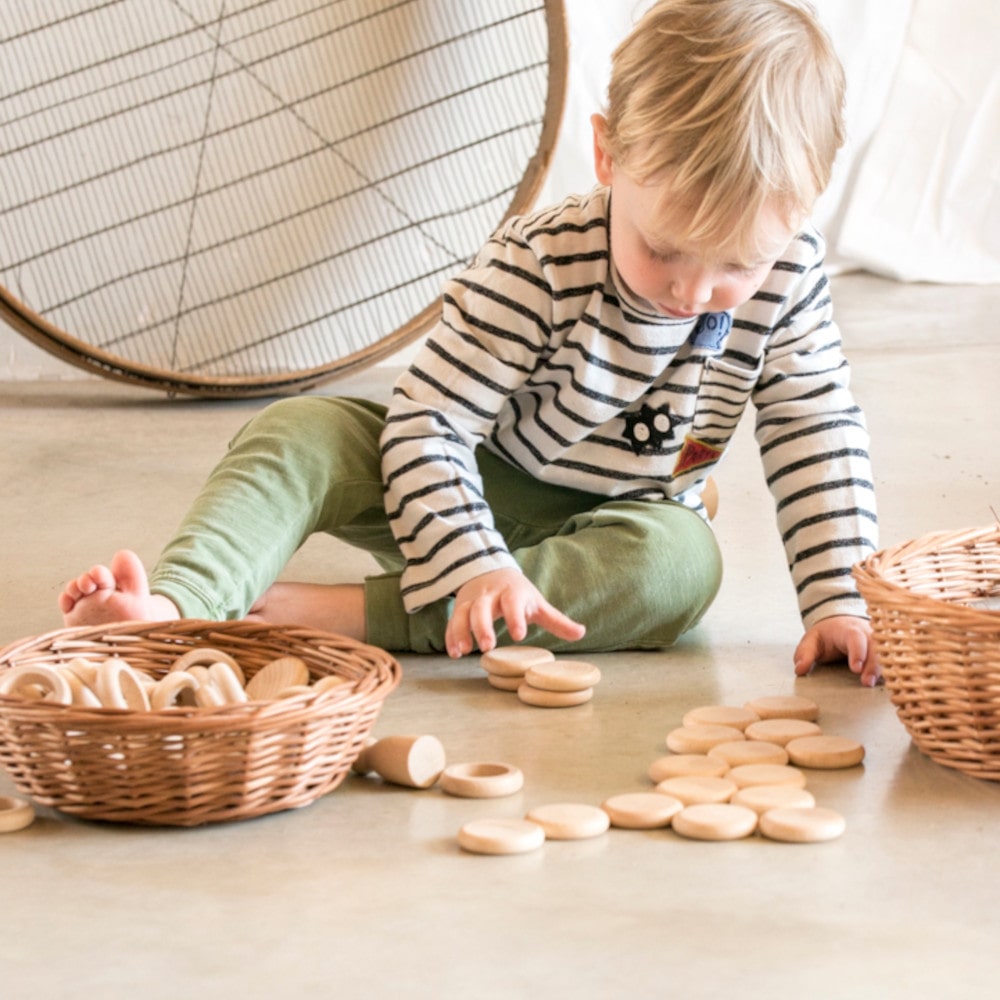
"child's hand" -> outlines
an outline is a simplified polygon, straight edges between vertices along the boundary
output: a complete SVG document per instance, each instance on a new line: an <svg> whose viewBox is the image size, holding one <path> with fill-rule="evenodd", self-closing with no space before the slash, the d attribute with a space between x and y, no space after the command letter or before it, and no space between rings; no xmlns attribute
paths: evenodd
<svg viewBox="0 0 1000 1000"><path fill-rule="evenodd" d="M520 570L510 568L491 571L469 581L457 591L453 612L446 629L445 640L448 654L453 657L467 656L477 646L483 652L489 652L496 644L494 622L501 618L505 621L509 635L516 643L524 639L529 624L537 625L561 639L573 641L583 638L585 627L569 618L545 600L537 589Z"/></svg>
<svg viewBox="0 0 1000 1000"><path fill-rule="evenodd" d="M807 674L816 663L826 663L846 658L851 671L860 675L861 684L874 687L880 679L880 669L876 657L870 624L866 619L852 616L835 616L820 621L809 628L795 650L794 659L795 673L800 676Z"/></svg>

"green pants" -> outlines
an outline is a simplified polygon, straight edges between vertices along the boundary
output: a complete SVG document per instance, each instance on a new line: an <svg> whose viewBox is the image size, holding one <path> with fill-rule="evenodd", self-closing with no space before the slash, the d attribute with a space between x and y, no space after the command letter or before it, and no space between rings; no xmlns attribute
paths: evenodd
<svg viewBox="0 0 1000 1000"><path fill-rule="evenodd" d="M385 407L363 400L305 396L280 401L265 408L241 430L212 474L152 573L151 589L172 599L184 616L223 620L243 617L312 532L323 532L371 553L384 573L365 580L368 642L391 651L444 652L444 633L452 601L440 600L410 615L403 609L399 583L403 561L385 517L378 442L384 425ZM721 579L721 560L713 532L700 516L673 502L622 501L542 483L480 449L478 457L487 501L517 563L549 602L587 627L585 639L571 645L533 627L525 641L561 652L667 647L698 621L716 595ZM499 642L511 642L501 622L497 622Z"/></svg>

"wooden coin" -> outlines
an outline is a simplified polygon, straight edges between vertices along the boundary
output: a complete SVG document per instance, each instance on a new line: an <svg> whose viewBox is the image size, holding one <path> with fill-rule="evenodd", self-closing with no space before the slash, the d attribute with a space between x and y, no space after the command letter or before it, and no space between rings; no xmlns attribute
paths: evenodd
<svg viewBox="0 0 1000 1000"><path fill-rule="evenodd" d="M522 676L509 677L497 674L487 673L487 680L490 685L499 690L515 693L519 687L524 681Z"/></svg>
<svg viewBox="0 0 1000 1000"><path fill-rule="evenodd" d="M747 702L745 707L755 712L761 719L782 718L800 719L807 721L815 721L819 716L819 707L816 702L801 696L790 695L788 696L769 696L757 698Z"/></svg>
<svg viewBox="0 0 1000 1000"><path fill-rule="evenodd" d="M543 708L561 708L577 706L592 699L594 691L592 687L577 691L552 691L535 688L523 681L517 690L517 697L526 704Z"/></svg>
<svg viewBox="0 0 1000 1000"><path fill-rule="evenodd" d="M801 738L788 742L786 749L792 763L802 767L817 769L837 769L855 766L864 761L865 749L861 743L846 737L830 735L821 735Z"/></svg>
<svg viewBox="0 0 1000 1000"><path fill-rule="evenodd" d="M529 667L554 660L555 656L551 651L532 646L504 646L483 654L480 659L480 664L487 673L510 677L523 677Z"/></svg>
<svg viewBox="0 0 1000 1000"><path fill-rule="evenodd" d="M610 821L607 812L600 808L587 804L573 803L553 803L532 808L526 815L526 819L541 826L545 832L546 838L556 840L571 840L591 838L605 833L609 829Z"/></svg>
<svg viewBox="0 0 1000 1000"><path fill-rule="evenodd" d="M688 838L715 841L724 841L740 839L751 835L756 828L758 821L757 813L745 806L734 805L729 803L705 803L688 806L673 818L672 827L679 834Z"/></svg>
<svg viewBox="0 0 1000 1000"><path fill-rule="evenodd" d="M761 741L741 740L726 742L718 744L707 751L707 756L723 760L731 767L753 764L788 764L789 756L784 747Z"/></svg>
<svg viewBox="0 0 1000 1000"><path fill-rule="evenodd" d="M677 754L704 754L717 744L744 739L742 731L731 726L708 725L697 725L693 726L683 726L673 730L666 737L667 748Z"/></svg>
<svg viewBox="0 0 1000 1000"><path fill-rule="evenodd" d="M732 803L751 808L760 815L772 809L783 807L812 807L816 804L814 796L807 789L785 784L787 785L754 785L739 789L732 799Z"/></svg>
<svg viewBox="0 0 1000 1000"><path fill-rule="evenodd" d="M758 740L784 746L793 739L822 734L820 726L814 722L796 719L784 719L776 718L760 720L748 726L745 731L745 735L748 740Z"/></svg>
<svg viewBox="0 0 1000 1000"><path fill-rule="evenodd" d="M760 717L753 711L745 707L721 705L710 705L697 707L688 711L684 716L682 721L685 726L702 725L720 725L732 727L743 731L752 723L759 721Z"/></svg>
<svg viewBox="0 0 1000 1000"><path fill-rule="evenodd" d="M536 664L528 668L523 680L534 688L559 692L575 692L594 687L601 679L600 670L594 665L583 661L567 660L554 660L543 663Z"/></svg>
<svg viewBox="0 0 1000 1000"><path fill-rule="evenodd" d="M740 789L758 785L788 785L801 788L806 785L806 778L803 772L796 768L789 765L767 764L748 764L734 767L726 774L727 778L735 783Z"/></svg>
<svg viewBox="0 0 1000 1000"><path fill-rule="evenodd" d="M274 700L286 689L293 686L309 684L310 678L308 667L304 661L294 656L283 656L269 662L253 675L246 685L246 693L249 701L261 701Z"/></svg>
<svg viewBox="0 0 1000 1000"><path fill-rule="evenodd" d="M0 833L16 832L29 826L35 820L35 812L33 806L27 801L18 797L10 796L0 796Z"/></svg>
<svg viewBox="0 0 1000 1000"><path fill-rule="evenodd" d="M469 821L458 832L458 844L463 850L473 853L491 855L511 855L529 852L541 848L545 840L545 831L541 826L531 821L512 818L489 818Z"/></svg>
<svg viewBox="0 0 1000 1000"><path fill-rule="evenodd" d="M724 803L729 801L738 789L737 785L725 777L710 777L689 776L670 778L656 785L656 791L678 799L685 805L708 803Z"/></svg>
<svg viewBox="0 0 1000 1000"><path fill-rule="evenodd" d="M657 792L621 793L606 800L601 807L615 827L629 829L654 829L668 826L673 818L685 806L679 799L668 794Z"/></svg>
<svg viewBox="0 0 1000 1000"><path fill-rule="evenodd" d="M781 807L764 812L760 818L760 830L763 835L771 839L796 843L811 843L832 840L842 835L846 828L846 822L843 816L834 810L821 807L804 808L790 807Z"/></svg>
<svg viewBox="0 0 1000 1000"><path fill-rule="evenodd" d="M441 773L439 781L442 790L453 796L473 798L486 798L501 797L514 794L523 787L523 774L520 769L509 764L489 762L471 762L450 765Z"/></svg>
<svg viewBox="0 0 1000 1000"><path fill-rule="evenodd" d="M648 776L656 784L673 777L695 776L706 777L723 777L730 768L725 761L702 754L672 754L655 759L648 768Z"/></svg>

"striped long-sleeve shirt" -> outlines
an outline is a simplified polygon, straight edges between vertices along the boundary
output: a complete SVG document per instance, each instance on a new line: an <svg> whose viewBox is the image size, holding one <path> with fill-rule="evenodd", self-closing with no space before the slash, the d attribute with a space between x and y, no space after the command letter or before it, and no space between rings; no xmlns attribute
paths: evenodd
<svg viewBox="0 0 1000 1000"><path fill-rule="evenodd" d="M703 513L700 495L705 478L721 458L748 403L756 408L756 436L805 626L835 614L866 615L849 569L877 546L875 503L864 419L849 390L849 372L832 312L821 237L809 226L796 236L752 299L735 311L679 321L658 314L618 282L609 252L609 192L604 187L553 208L510 220L492 237L470 268L446 285L440 321L394 390L382 444L386 509L406 563L401 583L405 605L410 612L452 593L482 572L515 565L484 500L473 451L480 444L540 480L615 498L672 499Z"/></svg>

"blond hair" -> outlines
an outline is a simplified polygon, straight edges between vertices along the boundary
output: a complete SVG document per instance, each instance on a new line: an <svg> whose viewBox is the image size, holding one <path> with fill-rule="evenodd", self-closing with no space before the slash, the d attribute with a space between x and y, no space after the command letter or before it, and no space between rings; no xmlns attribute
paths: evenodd
<svg viewBox="0 0 1000 1000"><path fill-rule="evenodd" d="M603 140L612 159L632 178L643 185L668 177L670 193L691 207L691 239L749 242L754 223L765 204L777 205L789 222L806 214L827 185L837 151L843 142L844 72L827 35L819 25L810 6L798 0L658 0L614 52Z"/></svg>

